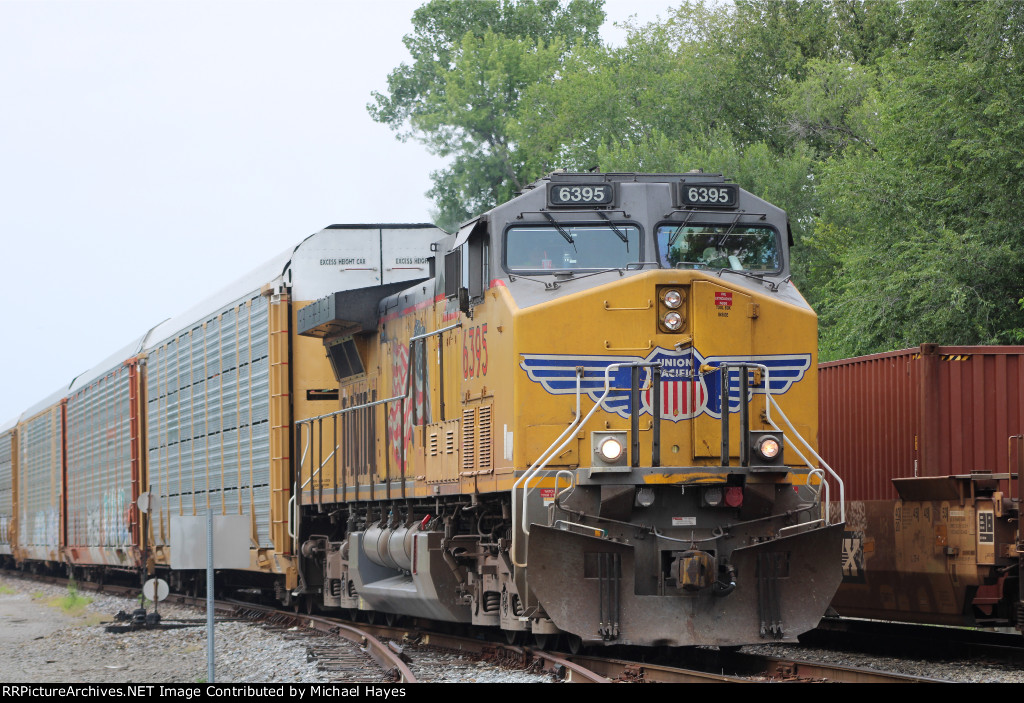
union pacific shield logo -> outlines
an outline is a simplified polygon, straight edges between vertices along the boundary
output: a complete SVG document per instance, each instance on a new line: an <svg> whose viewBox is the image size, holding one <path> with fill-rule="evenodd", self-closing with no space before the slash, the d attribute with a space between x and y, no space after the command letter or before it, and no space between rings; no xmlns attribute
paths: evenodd
<svg viewBox="0 0 1024 703"><path fill-rule="evenodd" d="M811 363L811 354L736 356L704 356L696 349L676 350L657 347L645 357L604 355L586 356L541 354L523 354L520 366L531 381L538 383L549 393L556 395L574 395L576 391L576 368L582 367L581 392L597 403L603 394L606 370L614 363L653 362L662 364L661 417L674 422L693 418L703 413L715 418L721 418L721 371L700 374L702 364L717 367L722 363L746 361L763 364L769 371L757 386L751 378L748 391L748 400L755 394L770 391L773 396L787 392L792 384L802 379ZM611 391L603 404L604 409L625 418L630 417L630 367L620 368L610 371ZM640 414L652 415L651 368L640 369ZM733 370L729 375L731 413L739 410L739 370Z"/></svg>
<svg viewBox="0 0 1024 703"><path fill-rule="evenodd" d="M680 354L658 349L644 361L662 363L661 415L663 419L674 421L689 419L705 411L708 403L708 384L706 378L693 372L694 368L698 369L703 361L690 350ZM642 368L640 372L641 404L640 414L653 414L652 368ZM629 386L629 370L626 368L625 387ZM694 366L694 356L699 358ZM629 408L627 399L627 417Z"/></svg>

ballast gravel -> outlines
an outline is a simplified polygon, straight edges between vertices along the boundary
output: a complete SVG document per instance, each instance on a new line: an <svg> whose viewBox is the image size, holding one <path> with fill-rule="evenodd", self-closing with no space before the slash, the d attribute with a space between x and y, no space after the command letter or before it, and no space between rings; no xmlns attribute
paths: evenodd
<svg viewBox="0 0 1024 703"><path fill-rule="evenodd" d="M80 595L92 600L81 612L66 613L56 601L68 594L68 589L0 574L0 683L167 683L188 684L207 683L206 624L204 611L164 604L159 610L163 623L178 621L190 627L111 633L104 628L118 611L131 612L138 604L132 599L86 591ZM346 680L320 668L298 633L267 629L257 624L241 621L217 621L215 628L216 683L332 683ZM415 647L413 668L424 681L495 683L531 683L552 681L551 676L507 669L444 652Z"/></svg>
<svg viewBox="0 0 1024 703"><path fill-rule="evenodd" d="M863 653L784 645L760 645L742 647L742 652L851 667L872 669L877 671L929 678L948 682L967 683L1024 683L1024 672L1011 665L992 662L942 661L896 658Z"/></svg>
<svg viewBox="0 0 1024 703"><path fill-rule="evenodd" d="M81 612L67 613L56 602L68 593L67 589L0 574L0 683L204 683L207 679L205 616L200 610L165 604L160 610L164 622L177 621L191 626L175 629L109 633L104 629L118 611L131 611L136 605L136 600L86 591L82 595L92 600ZM345 679L320 669L297 634L242 621L217 621L215 635L217 683L336 683ZM899 659L861 653L776 645L743 647L743 651L928 677L943 681L977 683L1024 683L1024 671L996 663ZM554 681L548 674L508 669L448 652L421 647L407 647L414 671L423 682L518 683L541 683Z"/></svg>

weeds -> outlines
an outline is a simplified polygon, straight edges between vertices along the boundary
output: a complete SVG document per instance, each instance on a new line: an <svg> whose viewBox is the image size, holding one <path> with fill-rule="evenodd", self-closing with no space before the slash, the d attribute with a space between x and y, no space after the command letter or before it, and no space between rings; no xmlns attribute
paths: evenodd
<svg viewBox="0 0 1024 703"><path fill-rule="evenodd" d="M77 585L73 580L68 583L68 591L66 595L52 599L49 604L60 609L66 613L73 616L78 616L83 614L87 606L94 600L90 597L82 596L78 591Z"/></svg>

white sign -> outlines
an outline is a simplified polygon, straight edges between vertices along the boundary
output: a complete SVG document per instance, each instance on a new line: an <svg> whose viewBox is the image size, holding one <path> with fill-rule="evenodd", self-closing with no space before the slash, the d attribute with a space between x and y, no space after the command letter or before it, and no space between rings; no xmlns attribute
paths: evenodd
<svg viewBox="0 0 1024 703"><path fill-rule="evenodd" d="M243 515L214 515L214 522L214 569L241 569L250 567L250 536L251 528L250 517ZM207 516L171 516L171 537L170 541L172 569L207 569Z"/></svg>

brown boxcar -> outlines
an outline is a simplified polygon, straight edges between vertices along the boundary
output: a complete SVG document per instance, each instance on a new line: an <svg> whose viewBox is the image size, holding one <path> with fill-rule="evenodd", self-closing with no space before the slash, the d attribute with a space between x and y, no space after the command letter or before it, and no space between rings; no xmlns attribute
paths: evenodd
<svg viewBox="0 0 1024 703"><path fill-rule="evenodd" d="M847 500L894 500L898 497L891 480L896 478L949 476L955 474L1007 472L1007 437L1024 433L1024 346L925 346L820 364L820 453L845 481Z"/></svg>
<svg viewBox="0 0 1024 703"><path fill-rule="evenodd" d="M947 347L924 345L915 348L826 363L820 366L820 453L846 481L847 519L843 550L844 576L833 605L840 615L943 624L1021 627L1024 617L1020 575L1019 533L1020 483L1024 426L1024 347Z"/></svg>

